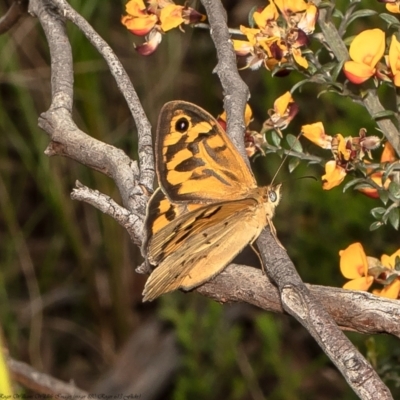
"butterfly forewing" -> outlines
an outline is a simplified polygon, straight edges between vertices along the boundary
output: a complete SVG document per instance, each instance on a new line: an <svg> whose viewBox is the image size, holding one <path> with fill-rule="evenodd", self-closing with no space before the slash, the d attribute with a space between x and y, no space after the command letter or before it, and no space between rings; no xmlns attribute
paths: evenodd
<svg viewBox="0 0 400 400"><path fill-rule="evenodd" d="M161 111L159 119L156 143L156 160L159 182L165 193L172 202L205 202L218 201L240 197L257 185L251 172L227 135L215 119L201 108L190 103L175 101L166 104Z"/></svg>

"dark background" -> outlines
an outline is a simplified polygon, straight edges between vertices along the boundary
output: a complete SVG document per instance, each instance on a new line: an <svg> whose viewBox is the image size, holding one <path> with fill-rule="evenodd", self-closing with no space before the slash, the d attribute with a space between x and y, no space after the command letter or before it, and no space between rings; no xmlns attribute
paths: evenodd
<svg viewBox="0 0 400 400"><path fill-rule="evenodd" d="M357 399L341 376L302 327L290 317L268 314L245 304L221 305L195 294L171 293L150 304L141 304L141 293L146 277L135 274L134 269L141 262L140 253L117 223L88 205L73 202L69 196L76 179L120 201L115 186L110 179L65 158L48 158L43 154L49 139L37 126L37 119L50 105L50 63L47 43L37 19L25 16L8 34L0 37L0 319L7 347L11 356L65 381L73 380L82 389L97 393L141 394L143 399L326 399ZM282 200L274 220L278 235L305 282L340 287L345 281L340 273L338 252L357 240L362 242L368 255L378 257L398 250L399 234L389 226L374 232L367 231L373 220L368 210L381 204L352 191L342 193L340 186L328 192L321 190L322 167L302 165L290 176L284 167L277 181L284 181ZM217 62L209 31L185 27L185 34L176 29L165 35L156 53L147 58L138 55L131 44L142 40L129 33L120 23L125 1L84 2L70 1L112 47L126 68L151 122L155 126L160 107L167 101L178 99L195 102L216 116L222 111L222 90L216 75L211 73ZM93 137L123 149L136 159L136 130L131 116L103 60L74 26L68 24L75 65L75 120L79 127ZM286 132L297 135L302 124L323 121L328 134L357 135L360 128L366 128L369 134L380 135L371 118L362 107L332 93L318 94L323 87L307 85L293 95L300 108L299 113ZM297 72L285 78L272 78L267 70L240 72L251 91L250 104L254 113L253 129L259 130L275 100L302 78ZM389 337L351 334L351 339L364 354L368 354L396 396L400 395L389 375L398 361L400 345ZM254 5L266 6L262 1L226 1L231 28L247 23L247 14ZM251 162L259 183L268 185L280 162L279 156L269 155ZM326 155L305 140L303 144L308 152ZM385 106L395 107L394 99L384 92ZM360 22L351 25L355 33L368 26ZM317 176L319 181L294 178L305 175ZM384 12L384 4L370 3L376 9Z"/></svg>

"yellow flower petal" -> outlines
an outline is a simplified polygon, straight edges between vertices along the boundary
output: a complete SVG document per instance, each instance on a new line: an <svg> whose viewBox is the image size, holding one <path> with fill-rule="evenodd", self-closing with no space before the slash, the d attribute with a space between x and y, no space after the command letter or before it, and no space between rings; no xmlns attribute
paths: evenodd
<svg viewBox="0 0 400 400"><path fill-rule="evenodd" d="M396 154L392 145L388 142L386 144L385 142L383 153L382 151L381 161L382 163L387 162L393 162L397 160Z"/></svg>
<svg viewBox="0 0 400 400"><path fill-rule="evenodd" d="M232 40L235 53L239 56L245 56L249 54L253 49L254 48L252 44L248 41L236 40Z"/></svg>
<svg viewBox="0 0 400 400"><path fill-rule="evenodd" d="M391 70L393 74L396 74L399 70L399 62L400 48L400 44L397 39L395 35L392 35L392 38L391 43L389 49L389 55L388 59Z"/></svg>
<svg viewBox="0 0 400 400"><path fill-rule="evenodd" d="M257 35L259 35L261 31L258 29L247 28L247 27L241 25L240 27L240 31L244 34L253 46L257 44Z"/></svg>
<svg viewBox="0 0 400 400"><path fill-rule="evenodd" d="M134 34L138 36L144 36L148 34L152 30L156 24L158 20L157 16L144 14L140 17L132 17L129 15L122 17L121 22L130 31Z"/></svg>
<svg viewBox="0 0 400 400"><path fill-rule="evenodd" d="M303 57L300 49L291 48L291 54L292 54L295 61L295 62L303 68L306 69L308 68L308 62L305 57Z"/></svg>
<svg viewBox="0 0 400 400"><path fill-rule="evenodd" d="M398 299L400 291L400 280L398 279L397 279L385 287L380 291L374 291L374 295L375 294L379 296L388 298L393 299Z"/></svg>
<svg viewBox="0 0 400 400"><path fill-rule="evenodd" d="M383 55L385 50L385 33L380 29L370 29L362 32L354 38L350 46L349 53L352 60L359 63L364 64L372 68L374 68Z"/></svg>
<svg viewBox="0 0 400 400"><path fill-rule="evenodd" d="M172 29L177 27L185 22L182 16L182 11L184 7L173 4L170 4L161 9L160 16L161 27L165 33L166 32Z"/></svg>
<svg viewBox="0 0 400 400"><path fill-rule="evenodd" d="M143 1L144 0L130 0L126 5L126 12L132 16L139 16L143 14L143 10L147 9Z"/></svg>
<svg viewBox="0 0 400 400"><path fill-rule="evenodd" d="M365 253L361 243L357 242L350 245L344 250L339 251L340 261L340 269L343 276L348 279L355 279L360 277L364 277L368 275L368 261Z"/></svg>
<svg viewBox="0 0 400 400"><path fill-rule="evenodd" d="M374 75L376 71L376 69L369 66L365 64L353 61L346 61L344 64L343 70L346 76L352 83L359 84L363 83Z"/></svg>
<svg viewBox="0 0 400 400"><path fill-rule="evenodd" d="M311 141L317 145L324 149L331 149L332 136L326 135L322 122L318 122L302 126L301 131L304 137Z"/></svg>
<svg viewBox="0 0 400 400"><path fill-rule="evenodd" d="M263 28L265 28L268 22L272 20L276 20L279 16L278 10L273 2L272 2L260 12L257 11L253 13L253 18L258 27Z"/></svg>
<svg viewBox="0 0 400 400"><path fill-rule="evenodd" d="M344 289L351 290L359 290L366 291L369 289L373 282L373 277L371 276L366 276L368 277L363 277L351 280L344 285L343 286Z"/></svg>
<svg viewBox="0 0 400 400"><path fill-rule="evenodd" d="M399 6L398 2L394 2L396 3L390 3L386 4L386 8L389 12L396 13L400 13L400 4Z"/></svg>
<svg viewBox="0 0 400 400"><path fill-rule="evenodd" d="M386 255L385 254L381 256L381 262L385 267L393 269L395 268L396 258L397 257L399 257L400 259L400 249L398 250L390 256Z"/></svg>
<svg viewBox="0 0 400 400"><path fill-rule="evenodd" d="M325 165L325 175L322 176L322 180L324 180L323 187L324 190L329 190L339 185L344 179L346 175L346 173L345 169L337 165L335 160L330 160L332 161L328 161Z"/></svg>
<svg viewBox="0 0 400 400"><path fill-rule="evenodd" d="M281 116L283 116L285 113L290 103L293 103L294 101L289 91L287 91L287 92L275 100L274 104L274 108L275 112Z"/></svg>

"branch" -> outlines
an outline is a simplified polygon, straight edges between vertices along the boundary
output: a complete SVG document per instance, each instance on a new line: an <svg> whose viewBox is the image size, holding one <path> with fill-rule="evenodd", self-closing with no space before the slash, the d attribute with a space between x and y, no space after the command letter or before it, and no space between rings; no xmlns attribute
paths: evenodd
<svg viewBox="0 0 400 400"><path fill-rule="evenodd" d="M307 284L307 286L313 296L322 304L325 309L343 330L354 331L364 334L376 334L387 333L400 338L400 326L399 322L400 312L400 301L375 296L367 292L345 290L345 289ZM248 303L268 311L279 313L285 313L277 288L260 269L243 265L231 264L220 274L197 289L199 293L221 303L242 302Z"/></svg>
<svg viewBox="0 0 400 400"><path fill-rule="evenodd" d="M93 206L105 214L110 216L114 219L127 230L132 240L136 245L140 246L143 239L142 234L143 230L144 216L128 210L121 206L108 196L103 194L96 190L93 190L83 185L78 181L76 181L76 188L74 188L71 194L71 199L85 202Z"/></svg>
<svg viewBox="0 0 400 400"><path fill-rule="evenodd" d="M206 11L210 26L210 33L215 45L217 51L218 63L214 70L218 75L224 91L224 107L227 113L227 132L246 161L248 163L244 145L244 135L245 127L244 114L246 103L250 96L249 89L240 76L237 69L236 57L226 21L226 12L220 0L201 0Z"/></svg>
<svg viewBox="0 0 400 400"><path fill-rule="evenodd" d="M87 399L89 398L88 393L78 388L72 384L69 384L52 377L33 368L27 364L13 359L7 356L7 364L12 378L12 380L37 393L53 396L57 398L74 398Z"/></svg>

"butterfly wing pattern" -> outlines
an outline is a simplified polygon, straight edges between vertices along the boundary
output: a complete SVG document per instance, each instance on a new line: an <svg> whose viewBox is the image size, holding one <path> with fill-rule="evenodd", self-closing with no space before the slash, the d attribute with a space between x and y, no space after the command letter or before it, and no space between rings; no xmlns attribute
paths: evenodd
<svg viewBox="0 0 400 400"><path fill-rule="evenodd" d="M156 190L149 202L146 216L144 240L142 250L148 261L154 268L145 286L143 301L150 301L163 294L180 288L189 290L207 281L216 275L247 245L254 242L264 227L269 223L274 231L271 221L276 206L280 199L280 186L258 188L251 172L225 132L212 116L196 105L181 101L174 101L166 104L161 111L158 123L156 142L156 167L160 188Z"/></svg>

